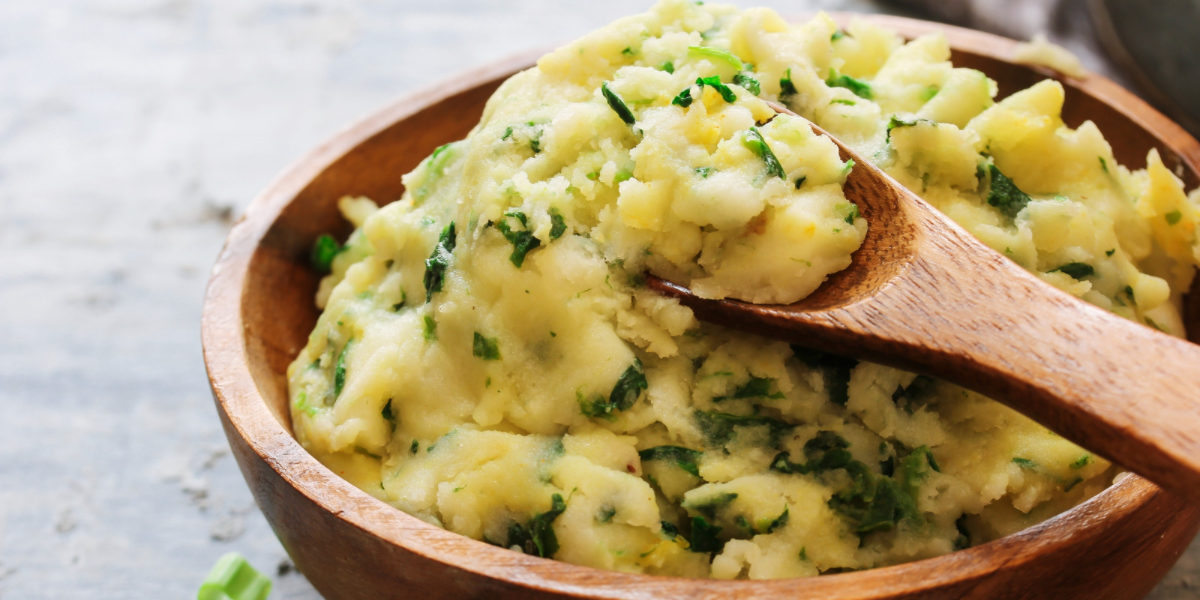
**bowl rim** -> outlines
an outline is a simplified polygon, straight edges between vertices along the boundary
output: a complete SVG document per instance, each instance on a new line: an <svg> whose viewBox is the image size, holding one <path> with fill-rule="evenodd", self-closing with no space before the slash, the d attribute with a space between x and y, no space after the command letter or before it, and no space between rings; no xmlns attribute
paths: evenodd
<svg viewBox="0 0 1200 600"><path fill-rule="evenodd" d="M426 523L360 490L312 457L270 410L248 365L246 329L242 310L246 281L259 244L287 206L316 177L342 157L397 122L439 102L532 65L547 49L523 52L411 93L341 130L290 165L255 198L232 229L212 269L206 292L201 327L203 353L217 409L228 436L236 433L257 458L269 466L283 481L344 523L413 554L487 578L536 591L591 598L649 598L676 589L681 581L699 596L836 595L847 598L884 598L932 590L966 579L983 578L1000 568L1020 564L1071 543L1072 537L1106 520L1129 516L1162 491L1157 486L1134 474L1119 478L1102 493L1046 521L985 544L931 558L856 572L805 578L754 580L687 579L611 571L529 556L493 546ZM1200 144L1181 127L1120 86L1098 74L1073 79L1043 67L1022 65L1083 91L1120 112L1174 151L1185 166L1200 175ZM898 31L906 39L929 33L944 34L951 48L1011 63L1017 41L984 32L898 16L848 13L829 13L841 24L860 18Z"/></svg>

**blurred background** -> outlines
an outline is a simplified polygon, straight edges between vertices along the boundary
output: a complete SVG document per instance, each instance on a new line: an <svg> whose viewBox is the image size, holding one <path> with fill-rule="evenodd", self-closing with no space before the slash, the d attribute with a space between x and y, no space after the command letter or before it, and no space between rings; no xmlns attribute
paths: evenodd
<svg viewBox="0 0 1200 600"><path fill-rule="evenodd" d="M446 0L435 2L361 0L4 0L0 7L0 415L0 599L189 598L219 555L236 549L275 579L274 600L319 598L293 567L262 517L231 457L213 406L202 361L198 326L207 274L232 223L255 195L283 168L335 132L398 97L509 54L560 43L651 5L651 0L589 2ZM1182 123L1196 106L1198 1L1162 0L1153 4L1115 0L745 0L740 6L765 5L795 17L819 10L882 12L945 20L1025 39L1040 31L1078 54L1087 68L1107 74L1151 99ZM1195 543L1151 598L1165 600L1200 599L1200 544Z"/></svg>

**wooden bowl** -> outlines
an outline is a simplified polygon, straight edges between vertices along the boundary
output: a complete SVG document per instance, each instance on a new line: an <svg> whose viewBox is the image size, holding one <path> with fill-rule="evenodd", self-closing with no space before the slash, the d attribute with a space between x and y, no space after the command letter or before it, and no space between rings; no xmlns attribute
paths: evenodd
<svg viewBox="0 0 1200 600"><path fill-rule="evenodd" d="M350 227L337 212L336 200L347 193L386 202L402 195L401 177L440 144L463 138L477 121L489 96L509 75L532 65L541 51L499 62L400 101L335 136L289 168L256 199L233 230L213 270L206 297L202 328L205 358L219 414L238 463L260 507L297 566L324 596L331 599L431 598L748 598L931 599L1139 598L1148 593L1180 555L1200 527L1200 508L1170 495L1138 476L1129 476L1086 503L1034 527L978 547L903 565L814 578L759 581L688 580L610 572L538 558L494 547L424 523L364 493L315 460L292 438L285 369L305 343L319 313L312 302L319 279L306 260L314 239L321 233L349 234ZM1167 165L1178 171L1190 189L1200 184L1200 145L1183 130L1131 94L1102 77L1062 80L1067 92L1063 118L1073 127L1090 118L1101 127L1122 164L1142 168L1148 149L1157 147ZM954 50L954 64L980 69L998 81L1002 97L1054 74L1049 71L1010 64L1015 42L980 32L902 18L871 16L909 38L932 31L944 32ZM1195 342L1200 334L1200 286L1195 286L1186 316Z"/></svg>

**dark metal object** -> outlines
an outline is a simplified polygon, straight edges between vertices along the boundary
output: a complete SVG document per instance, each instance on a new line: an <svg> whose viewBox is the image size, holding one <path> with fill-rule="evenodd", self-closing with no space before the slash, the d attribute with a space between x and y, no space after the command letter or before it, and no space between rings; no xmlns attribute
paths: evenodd
<svg viewBox="0 0 1200 600"><path fill-rule="evenodd" d="M1195 135L1200 135L1200 3L1196 0L1158 0L1151 2L1140 0L1088 0L1098 35L1111 57L1120 64L1147 97L1172 118Z"/></svg>

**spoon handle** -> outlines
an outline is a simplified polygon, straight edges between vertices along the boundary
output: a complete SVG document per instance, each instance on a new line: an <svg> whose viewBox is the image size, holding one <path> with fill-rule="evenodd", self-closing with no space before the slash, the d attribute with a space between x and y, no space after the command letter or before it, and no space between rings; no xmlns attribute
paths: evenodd
<svg viewBox="0 0 1200 600"><path fill-rule="evenodd" d="M700 301L673 284L655 282L664 292L681 297L702 319L945 379L997 399L1072 441L1187 498L1200 498L1200 347L1117 316L1053 288L985 245L917 198L905 207L917 225L918 251L902 272L872 295L839 307L807 308L805 302L788 306L756 306L734 301Z"/></svg>

